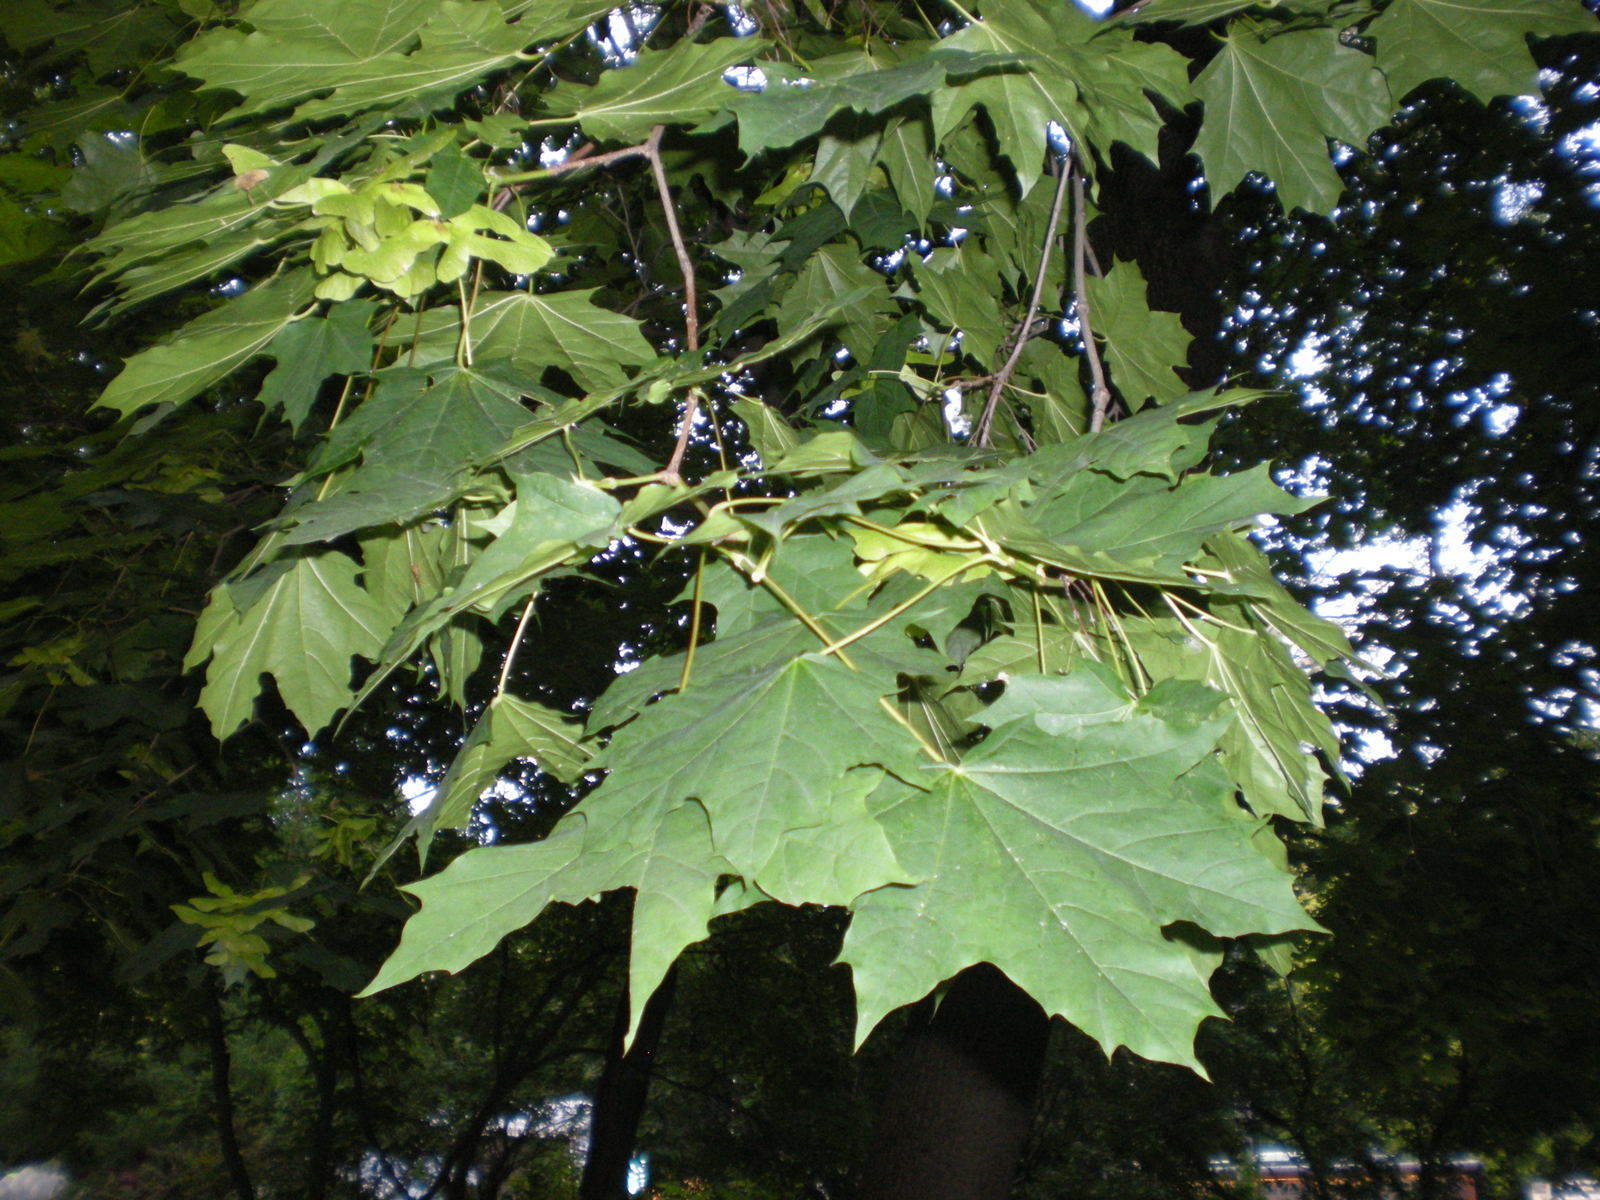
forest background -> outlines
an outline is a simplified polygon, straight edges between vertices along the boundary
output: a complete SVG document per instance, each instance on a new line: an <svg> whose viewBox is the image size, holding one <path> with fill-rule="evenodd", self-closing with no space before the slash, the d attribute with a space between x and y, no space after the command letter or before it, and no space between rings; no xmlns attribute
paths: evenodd
<svg viewBox="0 0 1600 1200"><path fill-rule="evenodd" d="M1489 1195L1513 1196L1521 1178L1594 1169L1600 1084L1594 661L1600 64L1593 17L1577 4L1155 1L1106 24L1009 3L935 14L888 4L652 8L381 2L319 16L296 4L29 2L6 6L0 241L9 347L3 370L0 971L4 971L0 1159L66 1163L89 1196L618 1195L638 1148L661 1195L871 1195L900 1109L953 1084L936 1047L962 1015L953 989L939 1017L872 982L875 947L840 942L880 896L920 888L909 845L865 846L863 794L767 798L827 805L825 878L755 827L719 837L698 938L629 925L654 882L628 866L538 885L581 906L526 904L474 962L391 959L423 866L396 834L419 835L430 876L487 848L556 840L574 801L598 805L664 744L609 730L654 719L738 775L698 780L713 831L755 778L725 734L775 717L718 718L709 744L666 714L742 670L750 632L787 616L756 578L801 579L810 621L862 619L827 588L879 580L857 652L889 663L893 716L948 760L1002 754L1031 679L1122 689L1146 738L1206 729L1198 691L1157 691L1156 594L1196 622L1290 630L1342 742L1312 759L1319 728L1179 665L1243 714L1214 744L1325 935L1194 909L1220 1022L1190 993L1175 1018L1086 1023L1070 980L1029 989L1058 1019L1038 1060L969 1123L1013 1142L1018 1196L1160 1197L1218 1189L1209 1161L1273 1142L1301 1154L1318 1198L1395 1186L1384 1153L1415 1156L1421 1197L1444 1194L1454 1152L1480 1154ZM1222 517L1160 531L1166 560L1046 519L1036 461L1072 451L1077 475L1220 503ZM1240 531L1276 505L1257 539L1300 599L1338 619L1359 653L1259 581L1234 596L1172 566L1253 571ZM792 651L814 699L792 718L814 757L818 698L847 696L845 668ZM917 777L878 753L839 763L849 779ZM353 1000L388 961L391 976L462 967ZM1230 147L1259 140L1270 115L1287 131L1269 160ZM1292 709L1298 668L1256 662ZM1265 457L1302 505L1248 474ZM588 1156L573 1150L571 1113L591 1113Z"/></svg>

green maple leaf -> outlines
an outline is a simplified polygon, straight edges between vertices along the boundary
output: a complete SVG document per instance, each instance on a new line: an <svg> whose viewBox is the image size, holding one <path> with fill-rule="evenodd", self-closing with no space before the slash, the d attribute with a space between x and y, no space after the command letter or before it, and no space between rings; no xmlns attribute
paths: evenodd
<svg viewBox="0 0 1600 1200"><path fill-rule="evenodd" d="M430 970L458 971L490 951L505 935L533 921L550 902L578 903L618 888L632 888L635 892L630 963L630 1037L643 1007L682 949L706 936L708 923L717 912L717 883L730 869L714 852L704 812L693 802L664 807L618 805L601 790L563 819L549 837L528 845L479 848L458 857L444 872L406 888L423 901L423 908L407 922L399 946L361 995L370 995Z"/></svg>
<svg viewBox="0 0 1600 1200"><path fill-rule="evenodd" d="M829 302L845 296L855 296L855 300L840 311L841 337L846 347L859 358L868 356L880 332L883 315L897 311L881 276L862 262L859 251L847 243L834 243L818 248L784 290L774 314L781 328L791 328Z"/></svg>
<svg viewBox="0 0 1600 1200"><path fill-rule="evenodd" d="M1264 464L1229 475L1188 474L1172 489L1144 476L1119 483L1099 472L1085 472L1068 483L1058 495L1033 507L1031 516L1042 531L1064 543L1128 558L1190 562L1199 557L1203 537L1227 529L1252 526L1261 513L1302 511L1317 502L1291 497L1272 481L1270 469Z"/></svg>
<svg viewBox="0 0 1600 1200"><path fill-rule="evenodd" d="M127 415L151 404L178 403L190 399L266 349L291 322L298 310L310 300L314 278L303 268L267 282L188 323L165 343L133 355L103 392L97 403Z"/></svg>
<svg viewBox="0 0 1600 1200"><path fill-rule="evenodd" d="M1128 32L1105 31L1076 9L1037 5L1025 0L992 0L982 6L982 20L972 22L940 43L944 47L1003 57L1010 54L1026 69L987 76L934 95L935 133L941 139L975 103L984 106L1013 165L1020 193L1026 196L1043 172L1047 121L1058 121L1075 140L1089 140L1107 152L1113 142L1122 141L1154 160L1162 121L1146 93L1158 94L1181 108L1191 97L1183 58L1168 47L1138 42Z"/></svg>
<svg viewBox="0 0 1600 1200"><path fill-rule="evenodd" d="M829 628L832 614L858 612L865 607L868 585L857 570L848 540L820 534L805 534L789 537L776 547L766 573L781 583L787 595ZM751 584L745 576L723 563L710 561L705 565L701 587L701 601L715 607L717 636L722 639L746 631L764 619L785 614L787 610L766 587ZM692 584L679 599L692 595Z"/></svg>
<svg viewBox="0 0 1600 1200"><path fill-rule="evenodd" d="M1345 633L1334 623L1316 615L1298 603L1277 579L1266 556L1247 538L1234 534L1224 534L1208 540L1207 547L1211 557L1201 565L1222 568L1238 593L1250 597L1254 617L1270 626L1279 636L1301 649L1320 666L1358 659ZM1213 580L1213 592L1225 592L1227 585Z"/></svg>
<svg viewBox="0 0 1600 1200"><path fill-rule="evenodd" d="M356 702L366 699L387 674L414 655L428 639L445 630L456 617L471 610L497 619L508 605L538 587L543 575L566 564L589 558L615 535L620 506L610 495L585 482L542 472L512 475L518 494L511 522L490 545L475 554L455 584L408 614L384 645L377 670L366 683Z"/></svg>
<svg viewBox="0 0 1600 1200"><path fill-rule="evenodd" d="M878 160L888 176L902 209L921 227L932 208L937 171L930 141L930 129L926 119L918 116L893 119L886 128L878 150Z"/></svg>
<svg viewBox="0 0 1600 1200"><path fill-rule="evenodd" d="M593 303L593 291L565 291L542 294L528 292L488 293L474 306L469 328L475 354L483 358L504 356L535 375L551 364L567 370L582 389L596 392L623 383L626 368L648 364L656 357L637 320Z"/></svg>
<svg viewBox="0 0 1600 1200"><path fill-rule="evenodd" d="M1186 568L1201 557L1205 539L1218 532L1252 528L1261 513L1300 512L1317 502L1292 498L1273 483L1265 466L1225 476L1187 475L1173 488L1152 477L1138 476L1120 482L1102 471L1084 470L1068 475L1030 506L1006 500L977 516L972 526L1005 547L1039 561L1082 574L1177 585L1193 582Z"/></svg>
<svg viewBox="0 0 1600 1200"><path fill-rule="evenodd" d="M1280 815L1316 824L1322 821L1324 774L1316 759L1304 747L1315 747L1331 762L1338 762L1339 744L1326 718L1312 705L1308 680L1282 645L1260 628L1250 629L1250 617L1234 605L1218 605L1226 625L1156 621L1145 634L1137 624L1130 627L1141 661L1155 675L1200 680L1228 696L1234 719L1220 741L1224 762L1250 808L1259 815Z"/></svg>
<svg viewBox="0 0 1600 1200"><path fill-rule="evenodd" d="M387 632L381 608L358 584L359 567L349 556L333 551L299 556L272 565L245 583L216 589L200 621L184 667L191 668L211 658L199 704L211 718L213 731L220 741L249 719L265 673L272 676L285 703L312 736L352 701L351 656L376 658Z"/></svg>
<svg viewBox="0 0 1600 1200"><path fill-rule="evenodd" d="M444 871L408 889L423 900L423 909L407 923L400 946L364 994L370 994L428 970L460 970L556 900L572 904L621 887L635 891L630 983L633 1022L681 949L705 936L709 920L729 907L718 899L718 882L739 870L726 851L755 850L763 892L793 903L845 904L867 890L907 879L863 800L884 776L878 770L834 771L835 766L859 758L865 735L853 728L856 752L846 748L840 725L882 712L871 685L835 661L809 654L756 679L704 687L656 705L617 735L603 759L614 775L561 822L549 837L532 845L471 850ZM877 736L898 738L901 732L884 717ZM830 715L840 703L856 706L850 714ZM742 727L718 727L729 716L739 716ZM871 757L887 757L868 745Z"/></svg>
<svg viewBox="0 0 1600 1200"><path fill-rule="evenodd" d="M433 834L439 828L464 828L478 800L508 763L521 759L531 760L549 775L571 783L588 763L592 752L580 742L580 725L543 705L500 692L485 709L455 757L428 807L414 818L408 827L417 829L420 855L424 858Z"/></svg>
<svg viewBox="0 0 1600 1200"><path fill-rule="evenodd" d="M278 407L297 433L308 416L324 380L332 374L350 375L366 371L372 364L372 337L369 326L375 306L368 302L354 301L333 306L325 317L312 317L293 322L278 333L265 351L276 359L276 366L263 380L256 400L267 408Z"/></svg>
<svg viewBox="0 0 1600 1200"><path fill-rule="evenodd" d="M1020 193L1026 196L1043 173L1048 122L1056 121L1076 136L1082 133L1088 117L1071 71L1060 62L1048 60L1048 51L1058 45L1059 35L1048 19L1025 3L986 6L984 19L968 24L942 41L944 47L980 54L1009 55L1022 62L1043 54L1047 61L1026 68L977 78L957 88L943 88L931 98L935 140L941 142L976 105L984 108L994 126L1002 153L1010 160ZM1087 19L1075 12L1062 11L1060 17L1068 23Z"/></svg>
<svg viewBox="0 0 1600 1200"><path fill-rule="evenodd" d="M994 300L1000 289L1000 273L997 264L977 245L964 245L934 250L925 260L917 260L914 273L918 295L933 317L962 336L962 350L987 367L1008 333Z"/></svg>
<svg viewBox="0 0 1600 1200"><path fill-rule="evenodd" d="M1107 30L1086 44L1070 46L1070 62L1082 89L1089 115L1085 136L1106 150L1115 142L1121 141L1154 162L1159 156L1158 138L1164 122L1147 94L1159 95L1179 111L1193 101L1185 58L1166 45L1135 40L1131 33Z"/></svg>
<svg viewBox="0 0 1600 1200"><path fill-rule="evenodd" d="M881 123L853 114L834 121L818 142L809 182L823 187L842 212L850 213L866 191L873 172L882 138Z"/></svg>
<svg viewBox="0 0 1600 1200"><path fill-rule="evenodd" d="M1043 490L1055 490L1081 471L1091 468L1121 480L1139 475L1155 475L1176 483L1181 475L1204 459L1215 422L1195 422L1195 417L1229 407L1239 406L1276 393L1259 390L1234 389L1221 393L1196 393L1159 407L1151 407L1103 427L1100 431L1057 445L1045 446L1026 463L1030 475Z"/></svg>
<svg viewBox="0 0 1600 1200"><path fill-rule="evenodd" d="M869 117L919 95L935 94L949 76L971 74L1015 65L1019 58L1009 50L994 54L966 52L947 39L937 48L888 66L866 52L842 54L816 68L826 74L817 82L797 87L773 80L762 91L742 93L727 100L726 106L739 120L739 148L748 155L789 146L822 130L836 114L848 111ZM834 73L841 66L859 68Z"/></svg>
<svg viewBox="0 0 1600 1200"><path fill-rule="evenodd" d="M642 50L631 65L606 70L593 85L560 84L547 94L551 110L579 122L587 135L597 140L639 141L657 124L689 125L710 116L735 93L723 77L730 68L751 62L766 44L759 39L727 37L704 43L680 41L667 50Z"/></svg>
<svg viewBox="0 0 1600 1200"><path fill-rule="evenodd" d="M371 526L408 521L451 501L465 472L525 423L530 413L518 401L516 379L493 374L490 363L476 368L443 368L426 371L401 366L381 373L379 390L337 429L318 468L325 470L341 465L359 446L363 462L332 495L286 513L294 524L287 537L291 543L322 541Z"/></svg>
<svg viewBox="0 0 1600 1200"><path fill-rule="evenodd" d="M1104 277L1085 280L1089 298L1090 324L1096 336L1105 338L1104 354L1110 367L1112 380L1131 408L1138 409L1148 397L1162 404L1184 395L1187 389L1176 372L1186 365L1190 338L1177 314L1150 309L1145 282L1135 263L1118 261Z"/></svg>
<svg viewBox="0 0 1600 1200"><path fill-rule="evenodd" d="M1289 880L1253 846L1256 824L1228 814L1230 785L1211 758L1223 723L1215 717L1220 695L1192 684L1160 689L1138 704L1101 671L1082 665L1069 676L1012 678L1002 699L981 717L993 732L959 763L931 778L927 792L893 784L879 791L873 806L899 859L924 883L869 893L859 900L840 958L852 967L858 1000L858 1041L891 1009L912 1002L972 963L992 962L1047 1009L1079 1026L1109 1051L1122 1044L1145 1057L1197 1066L1191 1040L1200 1020L1220 1013L1206 988L1211 960L1167 932L1180 921L1222 936L1309 928Z"/></svg>
<svg viewBox="0 0 1600 1200"><path fill-rule="evenodd" d="M1298 207L1319 213L1331 208L1344 186L1329 160L1328 139L1337 139L1360 149L1373 131L1387 121L1394 108L1386 82L1369 55L1341 45L1337 29L1326 28L1285 33L1264 42L1247 32L1231 32L1195 84L1195 91L1205 103L1205 115L1195 146L1217 197L1231 190L1248 174L1257 170L1274 180L1285 211Z"/></svg>
<svg viewBox="0 0 1600 1200"><path fill-rule="evenodd" d="M266 113L330 90L327 99L305 103L295 112L296 119L313 120L425 98L443 103L480 76L514 62L532 32L507 23L499 5L489 0L371 0L362 4L320 5L308 0L261 0L248 10L249 34L231 27L209 30L179 53L176 67L211 87L234 91L245 99L228 117Z"/></svg>
<svg viewBox="0 0 1600 1200"><path fill-rule="evenodd" d="M866 813L854 783L842 784L851 768L872 764L916 772L915 744L878 701L895 686L841 664L838 657L807 653L763 669L693 681L687 690L652 704L619 731L595 764L613 771L604 789L633 805L697 800L708 813L717 853L749 882L790 903L843 902L855 896L823 900L811 890L793 894L765 874L791 830L816 830L844 822L856 833L856 854L877 887L905 877ZM801 887L806 876L789 845L783 879ZM826 876L837 874L837 864L828 855L821 867Z"/></svg>
<svg viewBox="0 0 1600 1200"><path fill-rule="evenodd" d="M1150 0L1150 2L1115 15L1105 23L1109 26L1170 22L1188 26L1208 24L1221 18L1253 8L1314 11L1325 10L1330 0Z"/></svg>
<svg viewBox="0 0 1600 1200"><path fill-rule="evenodd" d="M769 405L759 400L740 397L734 399L731 406L735 414L744 425L750 443L763 463L774 460L799 445L800 433Z"/></svg>
<svg viewBox="0 0 1600 1200"><path fill-rule="evenodd" d="M1538 69L1526 43L1528 38L1600 32L1600 24L1578 4L1554 0L1395 0L1364 31L1376 41L1377 66L1387 75L1394 96L1401 99L1430 78L1450 77L1484 103L1500 95L1538 94Z"/></svg>

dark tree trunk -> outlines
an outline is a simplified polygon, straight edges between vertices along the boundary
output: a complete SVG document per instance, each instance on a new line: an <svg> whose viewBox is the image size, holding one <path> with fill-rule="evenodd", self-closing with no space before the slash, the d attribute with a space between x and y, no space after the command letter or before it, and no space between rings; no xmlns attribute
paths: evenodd
<svg viewBox="0 0 1600 1200"><path fill-rule="evenodd" d="M327 1194L333 1167L334 1123L337 1112L337 1100L339 1065L331 1021L321 1017L312 1016L321 1035L322 1049L311 1061L317 1088L317 1109L306 1168L306 1200L322 1200Z"/></svg>
<svg viewBox="0 0 1600 1200"><path fill-rule="evenodd" d="M231 1060L221 1004L215 985L208 982L206 989L206 1019L211 1068L212 1090L220 1149L233 1189L240 1200L256 1200L256 1193L237 1139L231 1088Z"/></svg>
<svg viewBox="0 0 1600 1200"><path fill-rule="evenodd" d="M924 1002L917 1016L918 1025L893 1061L874 1131L874 1145L867 1169L863 1200L1000 1200L1008 1194L1019 1152L1029 1129L1049 1029L1048 1017L1040 1006L996 968L983 963L961 973L951 982L941 1003Z"/></svg>
<svg viewBox="0 0 1600 1200"><path fill-rule="evenodd" d="M612 1044L596 1090L592 1111L589 1154L580 1186L580 1200L627 1200L626 1171L636 1146L638 1125L644 1110L656 1052L675 989L676 971L673 967L645 1005L634 1041L625 1055L621 1051L630 1013L626 994L620 1003Z"/></svg>

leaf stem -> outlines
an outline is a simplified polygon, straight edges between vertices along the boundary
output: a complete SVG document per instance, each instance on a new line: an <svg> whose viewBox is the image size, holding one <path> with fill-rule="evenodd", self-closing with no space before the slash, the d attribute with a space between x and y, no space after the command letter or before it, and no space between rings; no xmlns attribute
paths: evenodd
<svg viewBox="0 0 1600 1200"><path fill-rule="evenodd" d="M680 677L678 689L680 693L686 690L689 684L693 662L700 635L702 615L702 583L705 555L703 549L697 557L692 598L691 620L688 644Z"/></svg>
<svg viewBox="0 0 1600 1200"><path fill-rule="evenodd" d="M530 597L520 617L509 644L496 685L496 694L504 692L525 630L533 614L538 593Z"/></svg>
<svg viewBox="0 0 1600 1200"><path fill-rule="evenodd" d="M942 766L949 766L949 759L938 751L905 716L887 696L879 696L879 702L889 716L906 730L915 740L923 751L936 763Z"/></svg>
<svg viewBox="0 0 1600 1200"><path fill-rule="evenodd" d="M1032 602L1033 613L1035 624L1037 657L1039 669L1042 676L1048 674L1046 650L1043 628L1043 610L1038 586L1034 586L1029 589Z"/></svg>
<svg viewBox="0 0 1600 1200"><path fill-rule="evenodd" d="M888 527L856 514L841 514L846 521L881 534L912 545L940 551L960 551L969 552L992 551L993 547L980 540L958 541L952 539L940 540L907 534L901 527Z"/></svg>
<svg viewBox="0 0 1600 1200"><path fill-rule="evenodd" d="M745 555L739 552L725 551L733 565L750 580L763 586L815 636L822 642L825 648L831 647L835 639L789 594ZM852 659L842 650L833 651L843 664L853 670L859 669Z"/></svg>
<svg viewBox="0 0 1600 1200"><path fill-rule="evenodd" d="M911 608L941 587L952 578L966 570L970 564L963 563L943 577L934 580L907 599L896 605L885 613L842 638L835 640L823 648L822 654L837 654L844 648L869 635Z"/></svg>
<svg viewBox="0 0 1600 1200"><path fill-rule="evenodd" d="M459 332L456 359L459 367L466 369L472 367L472 350L470 334L471 304L468 297L464 275L456 280L460 307Z"/></svg>

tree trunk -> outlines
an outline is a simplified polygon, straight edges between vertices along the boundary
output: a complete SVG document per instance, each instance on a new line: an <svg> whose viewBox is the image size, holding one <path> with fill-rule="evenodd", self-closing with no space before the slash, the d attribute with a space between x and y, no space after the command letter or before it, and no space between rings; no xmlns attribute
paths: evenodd
<svg viewBox="0 0 1600 1200"><path fill-rule="evenodd" d="M675 990L676 968L672 968L645 1005L633 1044L624 1055L621 1049L627 1030L630 1009L626 993L620 1002L612 1046L596 1090L591 1118L590 1147L580 1187L580 1200L626 1200L626 1174L636 1146L637 1130L647 1097L655 1055Z"/></svg>
<svg viewBox="0 0 1600 1200"><path fill-rule="evenodd" d="M313 1014L312 1019L321 1034L322 1050L311 1061L317 1092L317 1108L307 1160L305 1192L306 1200L322 1200L327 1194L333 1171L334 1120L337 1114L337 1099L339 1066L332 1020Z"/></svg>
<svg viewBox="0 0 1600 1200"><path fill-rule="evenodd" d="M215 984L208 981L206 985L206 1017L211 1066L212 1090L220 1149L233 1189L240 1200L256 1200L256 1193L237 1139L231 1088L231 1060L221 1004Z"/></svg>
<svg viewBox="0 0 1600 1200"><path fill-rule="evenodd" d="M1000 1200L1007 1195L1021 1148L1029 1128L1050 1024L1043 1009L996 968L982 963L961 973L951 982L941 1003L924 1001L915 1030L895 1058L875 1126L873 1150L867 1168L863 1200Z"/></svg>

